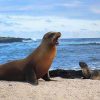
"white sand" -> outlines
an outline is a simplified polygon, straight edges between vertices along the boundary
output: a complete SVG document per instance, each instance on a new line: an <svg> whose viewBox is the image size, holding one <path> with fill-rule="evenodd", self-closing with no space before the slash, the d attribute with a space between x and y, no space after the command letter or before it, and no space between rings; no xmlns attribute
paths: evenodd
<svg viewBox="0 0 100 100"><path fill-rule="evenodd" d="M67 79L57 78L53 78L53 80L58 80L56 81L45 82L44 80L39 80L39 84L38 86L34 86L28 83L18 82L12 82L4 81L0 81L0 100L100 100L100 80L93 80L77 79Z"/></svg>

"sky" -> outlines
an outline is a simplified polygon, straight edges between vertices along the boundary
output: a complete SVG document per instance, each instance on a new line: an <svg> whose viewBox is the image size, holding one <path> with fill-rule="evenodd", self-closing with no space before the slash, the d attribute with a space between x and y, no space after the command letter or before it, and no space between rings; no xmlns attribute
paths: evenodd
<svg viewBox="0 0 100 100"><path fill-rule="evenodd" d="M37 39L42 38L44 34L50 31L58 31L62 33L62 38L100 38L100 0L40 0L42 1L36 0L0 0L0 36L22 37Z"/></svg>

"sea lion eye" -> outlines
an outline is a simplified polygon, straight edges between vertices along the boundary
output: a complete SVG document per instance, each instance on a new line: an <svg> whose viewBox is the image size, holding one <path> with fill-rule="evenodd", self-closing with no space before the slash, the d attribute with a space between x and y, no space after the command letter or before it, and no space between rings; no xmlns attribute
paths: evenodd
<svg viewBox="0 0 100 100"><path fill-rule="evenodd" d="M55 35L53 33L49 35L48 38L51 38Z"/></svg>

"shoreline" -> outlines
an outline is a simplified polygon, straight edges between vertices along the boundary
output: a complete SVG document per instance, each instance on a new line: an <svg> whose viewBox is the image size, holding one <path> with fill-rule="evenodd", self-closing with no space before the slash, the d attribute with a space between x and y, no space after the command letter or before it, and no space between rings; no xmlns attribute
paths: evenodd
<svg viewBox="0 0 100 100"><path fill-rule="evenodd" d="M28 83L21 82L7 81L0 81L0 100L99 100L100 98L100 82L99 80L95 80L85 79L86 80L80 79L67 79L56 77L51 79L54 81L47 82L41 79L39 79L39 85L35 86Z"/></svg>

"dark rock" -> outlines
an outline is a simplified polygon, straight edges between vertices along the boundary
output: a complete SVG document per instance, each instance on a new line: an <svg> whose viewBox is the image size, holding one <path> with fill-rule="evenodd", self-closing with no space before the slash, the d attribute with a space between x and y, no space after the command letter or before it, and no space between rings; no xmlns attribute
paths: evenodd
<svg viewBox="0 0 100 100"><path fill-rule="evenodd" d="M58 70L53 70L49 71L50 77L59 77L72 79L76 78L80 78L83 77L82 71L80 70L69 70L57 69Z"/></svg>
<svg viewBox="0 0 100 100"><path fill-rule="evenodd" d="M0 37L0 43L6 43L19 42L23 42L23 40L28 41L29 40L33 40L30 38L21 38L9 37Z"/></svg>

